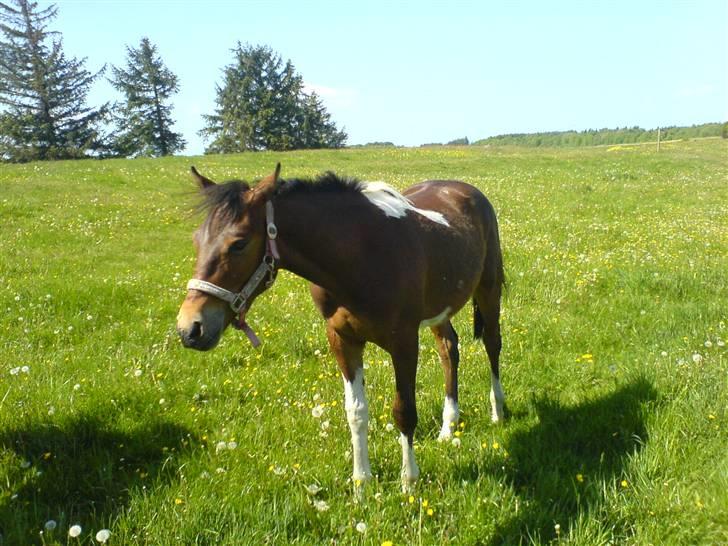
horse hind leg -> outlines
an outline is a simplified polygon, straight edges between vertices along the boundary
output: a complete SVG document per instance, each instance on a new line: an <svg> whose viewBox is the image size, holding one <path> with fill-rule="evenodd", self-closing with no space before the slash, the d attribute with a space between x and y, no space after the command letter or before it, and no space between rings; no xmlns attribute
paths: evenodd
<svg viewBox="0 0 728 546"><path fill-rule="evenodd" d="M485 287L481 286L476 292L473 300L474 312L474 328L475 336L483 341L489 359L491 372L491 384L490 397L492 422L497 423L502 421L504 417L504 408L505 396L500 382L499 361L502 344L499 319L500 319L500 306L501 288L500 281Z"/></svg>
<svg viewBox="0 0 728 546"><path fill-rule="evenodd" d="M446 322L431 328L434 335L445 379L445 396L442 415L442 427L438 437L438 441L445 441L451 438L459 418L458 395L458 370L459 360L458 337L450 321Z"/></svg>

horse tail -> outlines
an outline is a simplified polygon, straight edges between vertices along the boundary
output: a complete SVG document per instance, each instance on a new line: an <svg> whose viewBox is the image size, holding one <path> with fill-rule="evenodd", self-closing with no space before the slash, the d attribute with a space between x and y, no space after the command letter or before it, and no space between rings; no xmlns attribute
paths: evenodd
<svg viewBox="0 0 728 546"><path fill-rule="evenodd" d="M474 339L482 339L485 324L477 302L474 297L472 300L473 312Z"/></svg>

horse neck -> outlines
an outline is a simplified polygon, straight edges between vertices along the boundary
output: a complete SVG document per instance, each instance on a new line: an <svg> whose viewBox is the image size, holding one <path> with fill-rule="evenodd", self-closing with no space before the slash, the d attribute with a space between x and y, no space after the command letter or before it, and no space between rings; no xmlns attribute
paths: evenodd
<svg viewBox="0 0 728 546"><path fill-rule="evenodd" d="M283 195L275 204L279 236L278 245L281 257L280 266L309 281L343 298L350 294L356 294L367 270L372 267L371 260L367 260L361 242L365 234L368 238L373 233L377 233L377 223L384 220L385 216L367 208L357 194L319 194Z"/></svg>

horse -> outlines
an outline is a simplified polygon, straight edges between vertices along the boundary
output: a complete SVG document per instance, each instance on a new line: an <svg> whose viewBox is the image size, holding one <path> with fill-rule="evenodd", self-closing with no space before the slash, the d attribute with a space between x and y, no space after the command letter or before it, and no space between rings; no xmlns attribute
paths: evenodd
<svg viewBox="0 0 728 546"><path fill-rule="evenodd" d="M364 182L327 172L313 179L281 179L279 162L274 172L253 186L238 180L218 184L190 168L202 194L206 218L194 235L197 266L177 318L177 329L184 347L205 351L216 346L228 324L244 331L254 345L260 343L245 318L256 298L273 284L279 269L287 270L309 281L312 298L325 321L328 342L343 377L346 414L351 434L354 484L361 485L372 477L368 451L368 405L364 387L363 351L368 341L390 353L395 377L393 416L400 433L403 491L411 490L420 474L412 444L417 421L415 389L420 329L428 328L433 332L445 378L445 395L439 441L451 439L459 418L458 393L459 339L450 319L471 299L473 304L474 336L484 344L490 364L491 386L491 421L498 423L504 418L504 393L500 382L499 359L502 344L499 321L504 272L496 215L493 206L477 188L457 180L428 180L400 192L383 182Z"/></svg>

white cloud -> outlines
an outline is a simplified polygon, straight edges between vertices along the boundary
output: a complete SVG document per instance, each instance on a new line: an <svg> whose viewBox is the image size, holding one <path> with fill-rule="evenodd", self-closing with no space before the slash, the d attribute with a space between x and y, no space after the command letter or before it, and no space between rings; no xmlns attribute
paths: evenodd
<svg viewBox="0 0 728 546"><path fill-rule="evenodd" d="M339 110L351 108L355 103L357 98L357 94L356 90L347 88L336 88L308 82L304 82L304 91L307 93L315 92L318 96L322 98L324 102L328 107Z"/></svg>

